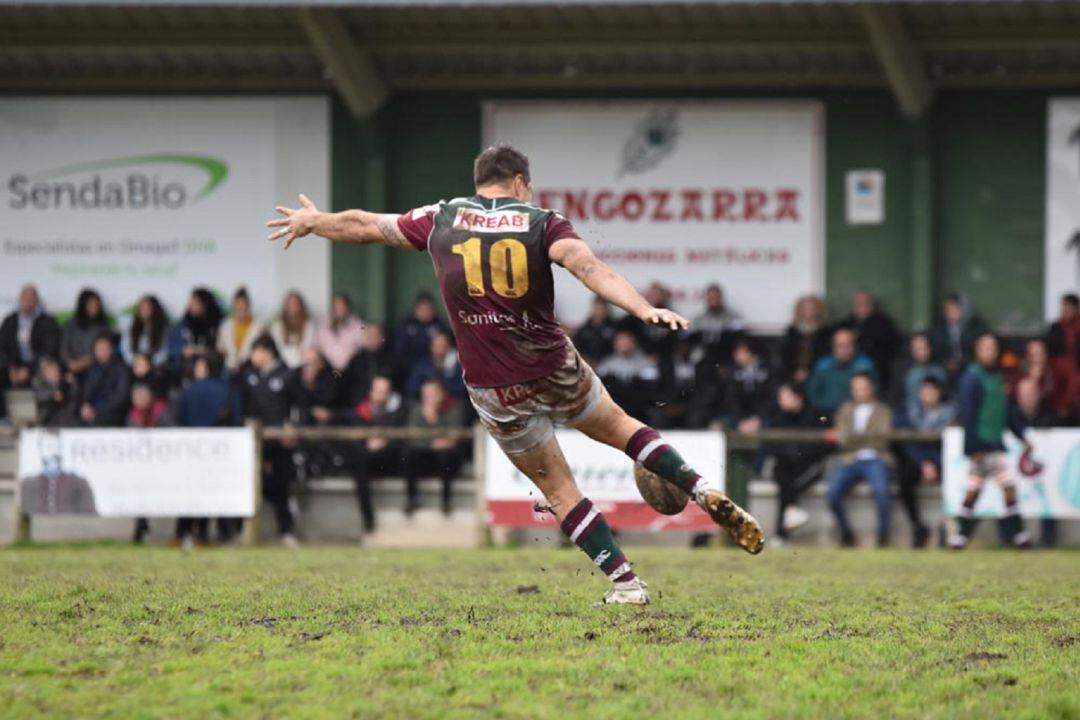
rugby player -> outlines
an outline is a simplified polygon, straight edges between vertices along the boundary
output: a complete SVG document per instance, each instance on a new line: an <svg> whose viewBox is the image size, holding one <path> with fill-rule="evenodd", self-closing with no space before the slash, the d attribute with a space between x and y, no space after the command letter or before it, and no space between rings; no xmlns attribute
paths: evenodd
<svg viewBox="0 0 1080 720"><path fill-rule="evenodd" d="M312 234L337 242L385 245L430 253L457 344L469 397L484 426L517 468L532 480L548 500L565 533L614 583L602 602L622 604L648 604L648 591L619 548L604 517L579 490L552 430L555 423L575 428L591 438L625 452L633 460L684 491L743 548L754 555L764 548L764 536L757 521L693 470L657 431L628 415L613 402L590 366L581 358L554 316L552 262L560 264L595 294L646 323L675 331L688 328L688 321L670 310L651 306L629 282L597 258L563 215L530 203L533 194L528 158L511 146L499 145L481 152L474 164L475 194L414 209L402 215L353 210L336 213L322 212L303 194L298 208L276 207L282 217L269 221L270 240L284 239L285 250L299 238Z"/></svg>

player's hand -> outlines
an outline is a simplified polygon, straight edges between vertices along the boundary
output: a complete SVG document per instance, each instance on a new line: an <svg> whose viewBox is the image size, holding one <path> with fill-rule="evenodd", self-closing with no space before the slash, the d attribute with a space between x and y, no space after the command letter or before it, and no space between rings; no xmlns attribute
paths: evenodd
<svg viewBox="0 0 1080 720"><path fill-rule="evenodd" d="M661 308L649 308L638 317L646 324L651 325L667 326L671 331L686 330L689 328L689 321L680 315L670 310Z"/></svg>
<svg viewBox="0 0 1080 720"><path fill-rule="evenodd" d="M268 236L268 240L273 241L285 237L284 249L287 250L295 240L312 233L315 227L315 222L320 213L314 203L305 194L299 194L300 207L296 209L278 206L274 209L284 217L271 220L266 223L267 227L280 228Z"/></svg>

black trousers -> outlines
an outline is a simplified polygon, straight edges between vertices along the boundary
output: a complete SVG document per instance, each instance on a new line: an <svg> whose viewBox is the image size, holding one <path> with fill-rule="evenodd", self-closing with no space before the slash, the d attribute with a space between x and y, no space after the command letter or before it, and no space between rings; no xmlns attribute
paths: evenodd
<svg viewBox="0 0 1080 720"><path fill-rule="evenodd" d="M921 466L901 452L896 454L901 459L898 473L899 495L903 508L910 522L913 529L925 528L918 502L917 490L921 482Z"/></svg>
<svg viewBox="0 0 1080 720"><path fill-rule="evenodd" d="M201 517L202 518L182 517L177 519L175 534L177 539L181 539L189 535L202 542L208 542L211 518ZM218 534L219 540L227 542L240 532L241 520L237 518L217 518Z"/></svg>
<svg viewBox="0 0 1080 720"><path fill-rule="evenodd" d="M296 474L296 469L292 456L292 451L275 442L268 442L264 445L263 458L263 467L262 496L270 503L273 508L279 534L288 534L293 533L295 522L290 505L291 493Z"/></svg>
<svg viewBox="0 0 1080 720"><path fill-rule="evenodd" d="M394 441L377 451L369 450L364 442L355 445L352 460L357 497L363 530L370 532L375 529L375 521L371 485L372 479L393 475L401 471L402 463L402 450Z"/></svg>
<svg viewBox="0 0 1080 720"><path fill-rule="evenodd" d="M797 457L789 455L776 455L773 473L778 486L779 496L776 535L784 539L787 535L783 522L785 511L788 507L797 503L799 496L821 478L823 474L823 462L813 457Z"/></svg>
<svg viewBox="0 0 1080 720"><path fill-rule="evenodd" d="M419 477L437 476L442 480L442 503L445 510L449 508L452 496L452 482L459 472L461 463L461 454L456 447L438 450L427 447L411 447L404 453L403 470L406 479L407 501L413 506L417 505Z"/></svg>

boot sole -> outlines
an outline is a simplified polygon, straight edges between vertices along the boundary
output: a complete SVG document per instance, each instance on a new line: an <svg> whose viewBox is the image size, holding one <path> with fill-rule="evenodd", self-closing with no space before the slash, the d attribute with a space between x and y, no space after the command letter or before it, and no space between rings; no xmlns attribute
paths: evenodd
<svg viewBox="0 0 1080 720"><path fill-rule="evenodd" d="M763 530L754 517L737 505L724 494L717 491L708 491L705 501L701 506L718 526L725 529L734 542L747 552L754 555L758 554L764 549L765 539Z"/></svg>

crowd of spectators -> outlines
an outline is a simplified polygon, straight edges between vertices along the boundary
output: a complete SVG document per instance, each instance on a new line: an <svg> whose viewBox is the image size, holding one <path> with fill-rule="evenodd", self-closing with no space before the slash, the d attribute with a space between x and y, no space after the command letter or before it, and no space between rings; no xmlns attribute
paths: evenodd
<svg viewBox="0 0 1080 720"><path fill-rule="evenodd" d="M246 289L237 289L226 308L207 288L194 289L181 317L171 320L156 296L141 297L128 320L111 317L96 291L84 289L63 324L44 310L33 285L21 290L17 308L0 324L0 389L29 389L36 400L37 423L43 426L151 427L166 425L197 427L235 425L250 417L266 424L455 428L473 420L452 337L430 294L419 294L406 317L391 330L359 318L347 294L335 294L326 318L314 318L300 293L287 292L275 317L257 317ZM843 498L852 484L863 479L873 488L879 516L879 542L888 543L888 484L895 479L918 546L926 542L929 532L919 516L916 487L940 481L941 459L937 443L914 443L890 447L858 438L895 426L937 431L955 421L958 385L986 328L962 296L948 294L935 324L906 338L868 291L854 292L848 315L830 323L822 298L808 295L796 303L789 326L780 337L754 337L727 305L721 286L707 288L704 312L692 319L691 331L674 333L615 315L605 302L596 298L584 323L568 332L616 400L634 416L660 429L720 426L750 434L764 428L835 429L841 457L830 462L821 444L797 443L769 447L772 473L780 488L780 516L775 534L781 539L807 519L797 499L813 482L823 478L843 543L855 542L843 514ZM266 443L264 490L285 543L295 543L292 490L297 478L337 472L353 474L364 530L375 528L370 482L388 474L406 477L406 512L417 510L419 477L441 478L443 511L451 512L454 480L470 448L456 440L400 441L374 438L361 443ZM1071 294L1062 299L1061 316L1044 334L1000 355L1012 419L1029 427L1077 425L1080 408L1080 299ZM178 524L179 542L207 541L210 523L188 517ZM668 289L655 282L643 293L658 308L670 304ZM230 538L238 524L225 518L218 523L219 536Z"/></svg>

